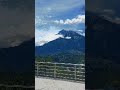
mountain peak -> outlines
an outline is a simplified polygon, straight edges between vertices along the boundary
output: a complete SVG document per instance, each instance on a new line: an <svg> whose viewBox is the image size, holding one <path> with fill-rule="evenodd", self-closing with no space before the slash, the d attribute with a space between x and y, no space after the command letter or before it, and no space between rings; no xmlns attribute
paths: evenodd
<svg viewBox="0 0 120 90"><path fill-rule="evenodd" d="M57 34L60 34L64 36L65 37L72 35L75 35L79 34L74 31L70 30L64 30L64 29L58 32L60 33Z"/></svg>
<svg viewBox="0 0 120 90"><path fill-rule="evenodd" d="M59 31L59 33L57 34L62 35L66 38L66 37L70 37L73 38L73 39L82 37L83 36L76 31L70 30L66 30L62 29L64 30Z"/></svg>

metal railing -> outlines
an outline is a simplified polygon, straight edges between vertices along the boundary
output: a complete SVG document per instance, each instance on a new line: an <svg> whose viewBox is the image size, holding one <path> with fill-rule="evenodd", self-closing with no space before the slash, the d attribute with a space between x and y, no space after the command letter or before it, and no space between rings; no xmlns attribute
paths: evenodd
<svg viewBox="0 0 120 90"><path fill-rule="evenodd" d="M38 76L49 77L59 79L73 80L76 81L83 81L84 83L85 79L85 65L83 64L78 64L64 63L59 63L45 62L35 62L35 76L40 77Z"/></svg>

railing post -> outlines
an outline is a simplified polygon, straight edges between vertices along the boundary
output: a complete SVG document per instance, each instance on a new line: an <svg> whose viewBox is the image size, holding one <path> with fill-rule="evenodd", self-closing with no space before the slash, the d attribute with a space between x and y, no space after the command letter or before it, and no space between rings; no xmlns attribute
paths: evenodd
<svg viewBox="0 0 120 90"><path fill-rule="evenodd" d="M84 82L85 78L85 65L84 68L83 73L84 71L83 78L84 76L83 80Z"/></svg>
<svg viewBox="0 0 120 90"><path fill-rule="evenodd" d="M54 63L54 78L56 78L56 63Z"/></svg>
<svg viewBox="0 0 120 90"><path fill-rule="evenodd" d="M39 76L39 72L38 74L39 70L39 63L37 63L37 77Z"/></svg>
<svg viewBox="0 0 120 90"><path fill-rule="evenodd" d="M76 64L75 66L75 81L76 79Z"/></svg>

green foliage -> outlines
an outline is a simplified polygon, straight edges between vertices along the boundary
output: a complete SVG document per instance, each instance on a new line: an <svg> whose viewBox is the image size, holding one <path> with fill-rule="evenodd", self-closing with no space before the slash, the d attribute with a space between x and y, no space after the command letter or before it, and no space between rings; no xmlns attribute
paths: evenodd
<svg viewBox="0 0 120 90"><path fill-rule="evenodd" d="M42 56L36 57L35 61L36 59L36 61L47 62L52 62L65 63L71 63L78 64L83 63L81 64L85 63L85 56L83 53L82 55L78 54L64 53L59 53L59 54L48 56Z"/></svg>
<svg viewBox="0 0 120 90"><path fill-rule="evenodd" d="M36 57L35 59L36 61L47 62L53 62L54 60L55 59L51 56L47 56L45 57Z"/></svg>
<svg viewBox="0 0 120 90"><path fill-rule="evenodd" d="M80 63L84 63L85 59L84 61L84 55L76 54L64 53L60 53L60 54L53 56L55 57L55 61L61 63L74 63L79 64Z"/></svg>

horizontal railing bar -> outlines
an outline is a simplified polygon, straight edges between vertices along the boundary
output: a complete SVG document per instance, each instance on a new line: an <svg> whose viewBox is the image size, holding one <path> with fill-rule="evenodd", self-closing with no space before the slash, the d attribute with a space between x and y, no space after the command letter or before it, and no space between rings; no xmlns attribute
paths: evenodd
<svg viewBox="0 0 120 90"><path fill-rule="evenodd" d="M62 70L56 69L56 71L64 71L71 72L75 72L75 71L69 70ZM51 71L55 69L51 69L41 68L38 70L42 70L40 69L48 71L49 69ZM82 73L82 71L76 71L77 73ZM37 71L37 70L36 69L36 71Z"/></svg>
<svg viewBox="0 0 120 90"><path fill-rule="evenodd" d="M52 64L59 64L63 65L61 64L66 65L75 65L86 66L83 64L78 64L66 63L59 63L47 62L36 62L35 60L35 64L36 63L40 64L39 63Z"/></svg>
<svg viewBox="0 0 120 90"><path fill-rule="evenodd" d="M58 71L63 71L70 72L74 72L76 71L66 70L59 70L55 69Z"/></svg>
<svg viewBox="0 0 120 90"><path fill-rule="evenodd" d="M61 66L56 66L56 68L60 68L58 67L62 68L60 67L67 68L73 68L74 70L74 67L72 67L68 66L70 67L64 66L65 67ZM53 66L43 65L39 65L39 67L55 67ZM78 69L80 68L75 68ZM36 65L36 67L37 67L37 66Z"/></svg>
<svg viewBox="0 0 120 90"><path fill-rule="evenodd" d="M39 68L41 70L42 69L42 70L54 70L55 69ZM66 69L69 69L69 70L62 70L62 71L72 71L72 70L70 70L71 68L66 68ZM55 70L61 71L60 69L61 69L61 68ZM75 71L82 72L78 70ZM84 69L81 69L81 70L84 70ZM63 68L62 68L63 69ZM37 70L37 69L36 70Z"/></svg>
<svg viewBox="0 0 120 90"><path fill-rule="evenodd" d="M43 68L39 68L39 70L55 70L53 69L49 68L51 69Z"/></svg>

